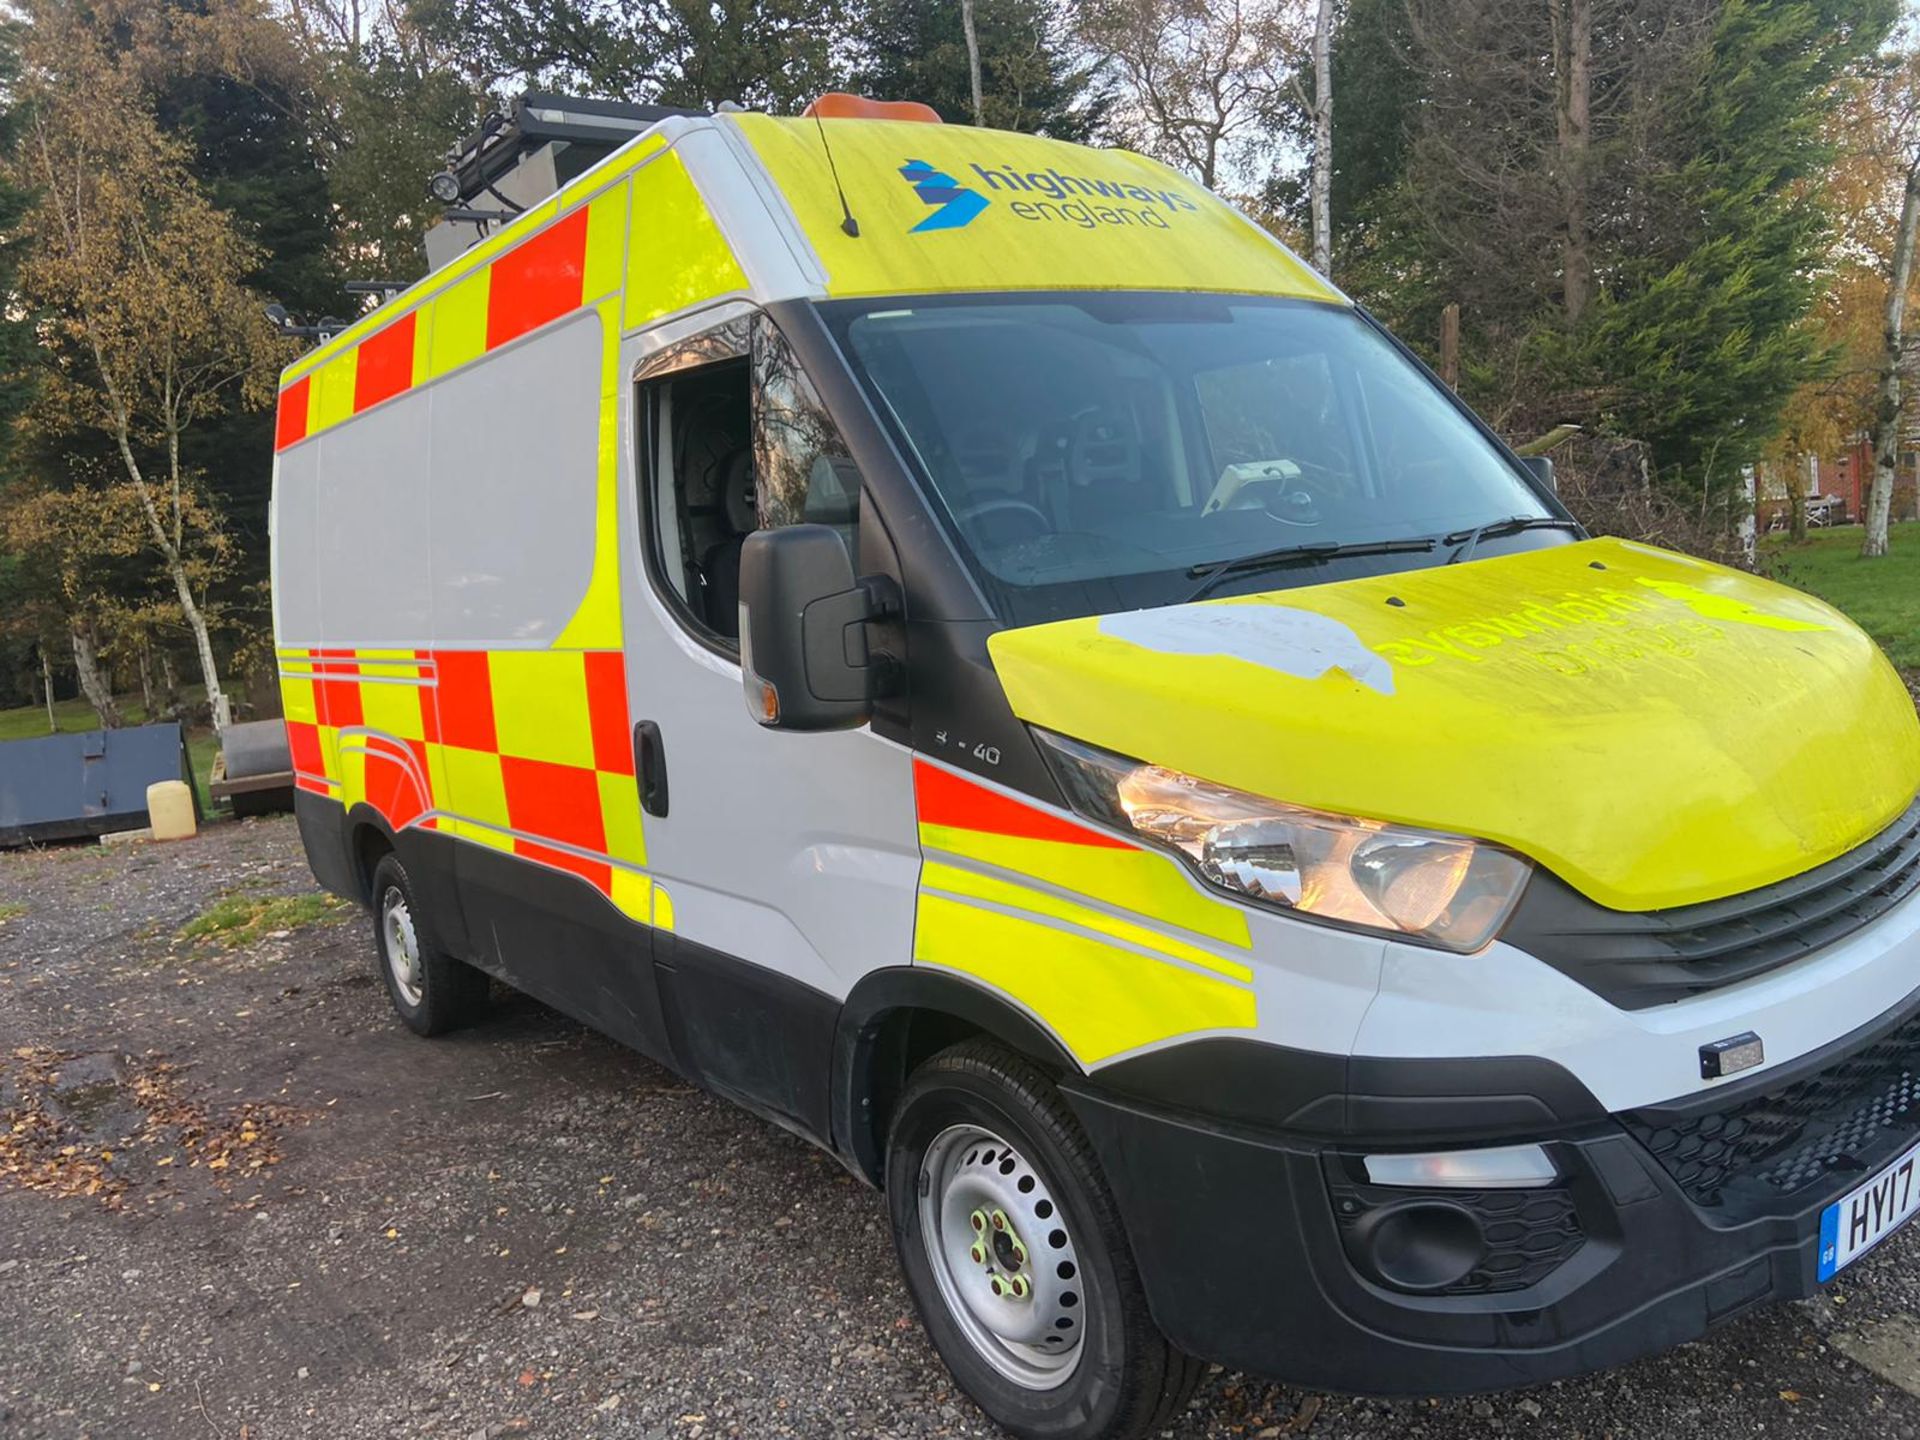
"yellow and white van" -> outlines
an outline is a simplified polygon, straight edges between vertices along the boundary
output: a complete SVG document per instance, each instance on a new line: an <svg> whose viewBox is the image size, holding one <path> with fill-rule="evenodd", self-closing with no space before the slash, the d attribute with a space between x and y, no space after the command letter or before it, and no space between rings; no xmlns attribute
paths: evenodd
<svg viewBox="0 0 1920 1440"><path fill-rule="evenodd" d="M1014 1434L1079 1439L1139 1435L1184 1402L1203 1358L1313 1387L1412 1394L1517 1386L1623 1361L1827 1280L1920 1206L1920 723L1888 661L1840 614L1803 594L1670 552L1585 535L1530 470L1373 321L1254 225L1180 175L1136 155L828 108L809 118L671 116L287 371L281 391L273 524L275 617L305 846L320 881L373 907L382 972L402 1020L428 1034L468 1019L496 976L824 1145L885 1193L908 1285L936 1346L970 1395Z"/></svg>

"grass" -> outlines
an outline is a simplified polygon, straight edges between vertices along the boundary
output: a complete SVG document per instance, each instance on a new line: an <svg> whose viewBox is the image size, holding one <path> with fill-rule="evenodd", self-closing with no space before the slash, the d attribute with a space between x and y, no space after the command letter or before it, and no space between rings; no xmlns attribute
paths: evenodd
<svg viewBox="0 0 1920 1440"><path fill-rule="evenodd" d="M211 729L195 727L188 730L187 747L190 768L203 811L210 809L209 779L213 761L220 748ZM0 742L19 739L42 738L50 733L45 706L31 706L12 709L0 709ZM97 715L82 697L54 702L55 729L64 734L98 729ZM147 714L137 696L118 699L124 725L146 724ZM183 700L195 704L204 692L197 686L182 690Z"/></svg>
<svg viewBox="0 0 1920 1440"><path fill-rule="evenodd" d="M27 912L28 907L24 904L19 902L0 902L0 924L23 915Z"/></svg>
<svg viewBox="0 0 1920 1440"><path fill-rule="evenodd" d="M1920 671L1920 522L1893 525L1889 556L1871 561L1858 558L1863 531L1857 525L1812 531L1806 541L1798 544L1770 536L1761 544L1762 567L1775 578L1810 592L1844 612L1885 649L1896 666L1905 671Z"/></svg>
<svg viewBox="0 0 1920 1440"><path fill-rule="evenodd" d="M178 930L177 940L221 945L226 948L243 948L274 932L290 930L338 918L346 905L332 895L314 893L295 896L267 896L234 892L220 896L211 906Z"/></svg>

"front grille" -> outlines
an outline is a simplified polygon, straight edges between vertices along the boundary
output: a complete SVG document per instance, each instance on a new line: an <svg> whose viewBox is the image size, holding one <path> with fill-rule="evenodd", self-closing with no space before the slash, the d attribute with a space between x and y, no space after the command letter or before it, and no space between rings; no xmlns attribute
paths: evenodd
<svg viewBox="0 0 1920 1440"><path fill-rule="evenodd" d="M1613 911L1597 905L1548 873L1537 871L1501 938L1559 969L1622 1008L1637 1009L1681 999L1750 978L1802 958L1847 937L1920 889L1920 803L1918 799L1899 820L1854 850L1797 877L1726 899L1644 913Z"/></svg>
<svg viewBox="0 0 1920 1440"><path fill-rule="evenodd" d="M1920 1131L1920 1013L1877 1040L1807 1076L1718 1109L1696 1113L1647 1109L1621 1117L1630 1132L1646 1146L1687 1196L1698 1205L1743 1215L1781 1208L1793 1197L1835 1177L1863 1174L1894 1155Z"/></svg>
<svg viewBox="0 0 1920 1440"><path fill-rule="evenodd" d="M1424 1190L1336 1182L1331 1186L1336 1216L1348 1251L1366 1269L1354 1231L1370 1211L1384 1204L1424 1199L1464 1207L1478 1222L1485 1240L1485 1251L1470 1273L1441 1289L1424 1293L1452 1296L1507 1293L1538 1284L1579 1250L1586 1240L1572 1198L1564 1189Z"/></svg>

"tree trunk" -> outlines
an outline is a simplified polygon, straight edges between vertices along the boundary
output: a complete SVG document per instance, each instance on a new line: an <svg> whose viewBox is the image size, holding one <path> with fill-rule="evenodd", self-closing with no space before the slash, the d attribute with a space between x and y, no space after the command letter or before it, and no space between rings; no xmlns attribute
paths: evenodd
<svg viewBox="0 0 1920 1440"><path fill-rule="evenodd" d="M1459 363L1460 307L1458 302L1450 302L1443 309L1441 319L1440 346L1440 376L1449 388L1457 391L1459 387Z"/></svg>
<svg viewBox="0 0 1920 1440"><path fill-rule="evenodd" d="M1807 499L1814 493L1818 483L1818 458L1810 453L1802 458L1802 476L1799 486L1789 486L1790 525L1789 530L1791 540L1798 543L1807 539Z"/></svg>
<svg viewBox="0 0 1920 1440"><path fill-rule="evenodd" d="M153 540L175 585L182 612L194 638L212 723L217 735L223 738L231 722L229 703L222 688L205 618L195 599L181 548L181 477L178 427L168 428L169 477L172 497L172 534L162 518L154 492L131 444L132 420L108 362L95 339L94 355L112 411L114 436L125 469L140 502Z"/></svg>
<svg viewBox="0 0 1920 1440"><path fill-rule="evenodd" d="M109 685L99 665L96 646L90 626L75 623L70 626L72 649L79 683L83 693L94 710L102 728L119 728L121 718Z"/></svg>
<svg viewBox="0 0 1920 1440"><path fill-rule="evenodd" d="M194 638L212 723L217 735L223 737L231 724L231 713L229 700L221 685L206 620L194 598L184 565L176 557L169 562L183 614Z"/></svg>
<svg viewBox="0 0 1920 1440"><path fill-rule="evenodd" d="M140 639L138 653L138 672L140 681L143 710L149 722L155 719L151 667L151 647L149 638L143 634Z"/></svg>
<svg viewBox="0 0 1920 1440"><path fill-rule="evenodd" d="M981 64L975 19L974 0L961 0L961 13L968 60L974 123L979 126L985 126Z"/></svg>
<svg viewBox="0 0 1920 1440"><path fill-rule="evenodd" d="M169 653L163 649L160 656L163 688L163 718L178 718L181 710L178 676Z"/></svg>
<svg viewBox="0 0 1920 1440"><path fill-rule="evenodd" d="M1900 368L1904 343L1904 320L1907 292L1912 276L1916 231L1920 226L1920 160L1908 170L1899 225L1890 269L1881 376L1873 430L1875 465L1868 498L1865 531L1861 553L1867 559L1888 554L1891 504L1898 463L1902 404Z"/></svg>
<svg viewBox="0 0 1920 1440"><path fill-rule="evenodd" d="M1563 204L1563 304L1569 325L1578 325L1592 297L1592 269L1587 202L1587 164L1590 129L1592 19L1591 0L1555 0L1555 38L1558 97L1556 123Z"/></svg>
<svg viewBox="0 0 1920 1440"><path fill-rule="evenodd" d="M40 655L45 696L45 702L50 734L57 733L58 728L54 704L53 683L53 674L49 649L44 639L40 646Z"/></svg>
<svg viewBox="0 0 1920 1440"><path fill-rule="evenodd" d="M1335 16L1333 0L1319 0L1313 43L1313 60L1315 72L1314 133L1311 169L1312 184L1311 195L1312 257L1314 268L1324 275L1331 275L1331 228L1330 199L1333 156L1333 114L1334 98L1331 65L1332 34Z"/></svg>

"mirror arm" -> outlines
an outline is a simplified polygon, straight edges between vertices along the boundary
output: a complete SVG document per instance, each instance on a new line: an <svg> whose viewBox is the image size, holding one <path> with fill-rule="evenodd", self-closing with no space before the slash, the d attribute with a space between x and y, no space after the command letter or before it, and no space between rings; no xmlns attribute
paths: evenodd
<svg viewBox="0 0 1920 1440"><path fill-rule="evenodd" d="M871 628L874 624L904 619L904 603L899 587L890 577L875 575L861 578L856 585L867 595L868 611L866 618L868 655L867 664L871 697L887 698L901 694L905 685L905 667L899 659L889 652L874 647Z"/></svg>

